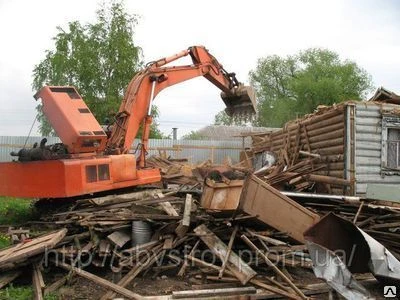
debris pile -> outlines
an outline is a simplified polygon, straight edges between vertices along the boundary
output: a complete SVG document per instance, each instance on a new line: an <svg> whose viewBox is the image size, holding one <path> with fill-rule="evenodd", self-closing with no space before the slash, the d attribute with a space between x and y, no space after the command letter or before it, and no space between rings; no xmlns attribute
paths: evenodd
<svg viewBox="0 0 400 300"><path fill-rule="evenodd" d="M197 179L193 173L194 167L189 164L187 159L177 159L167 158L160 156L152 156L147 159L147 166L155 168L159 168L161 173L162 177L164 183L175 184L194 184L198 182Z"/></svg>
<svg viewBox="0 0 400 300"><path fill-rule="evenodd" d="M212 166L207 162L193 167L185 161L152 156L151 165L160 167L166 184L171 184L169 189L150 188L128 193L76 200L68 209L44 216L39 225L53 228L52 232L37 236L23 228L8 230L16 244L0 251L0 288L16 280L30 270L35 294L37 298L71 284L74 278L84 278L101 287L91 298L110 299L121 296L131 300L155 297L168 299L185 298L241 297L305 299L310 296L330 293L335 290L348 299L355 296L372 297L365 287L377 284L376 278L385 277L399 281L400 233L400 208L374 204L356 197L304 193L312 182L324 183L327 176L313 174L320 166L318 157L309 157L287 166L287 160L279 159L277 164L251 174L248 168L227 166ZM324 257L328 260L343 263L335 254L344 244L347 256L354 257L352 245L356 245L356 255L363 258L360 268L343 265L340 272L316 264L317 256ZM378 270L372 267L377 260L377 250L387 253ZM167 281L173 288L156 288L158 282ZM326 276L329 271L345 281L330 280ZM298 187L289 191L284 191L294 179ZM152 288L145 288L146 277L150 279ZM46 276L50 273L63 274L57 278ZM332 234L329 228L336 228L338 233ZM322 283L315 278L327 279L327 283ZM334 243L338 236L342 236L339 243ZM354 273L369 273L360 276ZM369 253L368 257L361 254Z"/></svg>
<svg viewBox="0 0 400 300"><path fill-rule="evenodd" d="M198 289L198 287L212 287L213 292L220 296L233 295L251 295L258 294L271 297L279 295L293 299L305 299L307 295L325 292L327 288L314 290L306 288L307 284L297 282L302 276L297 271L289 274L289 268L303 269L310 275L311 262L305 246L294 242L286 234L262 225L254 226L256 218L243 213L229 214L205 211L199 204L198 193L181 192L177 190L148 190L135 193L80 200L68 211L56 214L48 222L62 228L52 233L29 240L0 251L0 268L3 274L0 279L4 285L14 280L27 265L32 266L33 281L36 293L48 292L50 286L53 291L56 281L47 285L35 283L43 281L41 271L43 267L64 269L107 288L108 292L103 295L101 299L110 299L118 294L131 299L142 297L126 288L142 274L151 274L152 278L166 275L189 283L185 291L172 291L171 298L188 298L214 296L209 289ZM114 280L108 280L84 269L90 269L91 266L106 268L111 273ZM197 285L197 289L190 288Z"/></svg>

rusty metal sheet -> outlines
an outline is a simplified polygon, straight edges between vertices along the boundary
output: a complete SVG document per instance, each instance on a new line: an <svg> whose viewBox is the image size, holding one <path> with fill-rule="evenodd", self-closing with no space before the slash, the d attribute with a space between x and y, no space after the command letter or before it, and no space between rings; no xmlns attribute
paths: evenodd
<svg viewBox="0 0 400 300"><path fill-rule="evenodd" d="M319 221L320 217L316 214L287 197L277 190L253 175L251 175L246 180L239 204L240 209L251 215L257 215L259 220L278 230L284 232L297 241L304 243L303 233L311 226Z"/></svg>

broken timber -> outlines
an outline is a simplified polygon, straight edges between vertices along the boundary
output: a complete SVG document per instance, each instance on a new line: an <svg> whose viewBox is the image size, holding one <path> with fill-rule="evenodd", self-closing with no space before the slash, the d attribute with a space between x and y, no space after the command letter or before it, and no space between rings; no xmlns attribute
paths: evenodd
<svg viewBox="0 0 400 300"><path fill-rule="evenodd" d="M0 270L14 267L16 265L24 263L28 258L44 252L47 249L51 249L60 241L64 238L67 232L67 229L63 229L58 231L43 235L28 241L22 242L13 246L11 246L0 251Z"/></svg>
<svg viewBox="0 0 400 300"><path fill-rule="evenodd" d="M228 247L211 231L203 224L194 229L195 234L200 237L200 238L221 261L224 261L225 257L228 253ZM233 273L240 281L244 285L252 278L256 275L256 272L248 265L235 253L231 252L228 258L226 265L227 269Z"/></svg>

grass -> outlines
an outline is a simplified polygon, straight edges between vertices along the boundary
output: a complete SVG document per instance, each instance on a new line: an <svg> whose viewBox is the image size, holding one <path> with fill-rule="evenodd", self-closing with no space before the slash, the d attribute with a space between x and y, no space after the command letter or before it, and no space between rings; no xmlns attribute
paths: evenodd
<svg viewBox="0 0 400 300"><path fill-rule="evenodd" d="M0 197L0 225L19 225L31 220L35 218L36 214L32 204L32 200L28 199L17 198L5 197Z"/></svg>
<svg viewBox="0 0 400 300"><path fill-rule="evenodd" d="M37 215L30 199L26 199L6 197L0 197L0 225L6 225L17 226L31 220L34 220ZM10 245L10 239L4 234L0 232L0 249L4 248ZM0 300L2 299L0 296Z"/></svg>
<svg viewBox="0 0 400 300"><path fill-rule="evenodd" d="M0 290L0 299L4 300L9 299L18 300L22 300L33 299L33 291L31 287L15 287L11 285L10 286L4 289Z"/></svg>
<svg viewBox="0 0 400 300"><path fill-rule="evenodd" d="M32 200L28 199L5 197L0 197L0 225L6 225L17 226L29 221L37 219L37 213L34 208ZM9 286L0 290L0 300L27 300L34 299L34 295L32 287L28 286L13 286L11 283ZM0 233L0 249L7 247L11 244L10 239L2 233ZM56 300L60 298L55 294L49 294L44 297L45 300Z"/></svg>
<svg viewBox="0 0 400 300"><path fill-rule="evenodd" d="M31 287L25 287L27 286L19 287L15 287L11 284L9 287L1 289L0 292L0 300L27 300L34 299L33 290ZM49 294L44 297L45 300L55 300L59 299L57 295L55 294Z"/></svg>
<svg viewBox="0 0 400 300"><path fill-rule="evenodd" d="M8 236L5 235L0 233L0 249L7 247L12 244L11 243L11 242Z"/></svg>

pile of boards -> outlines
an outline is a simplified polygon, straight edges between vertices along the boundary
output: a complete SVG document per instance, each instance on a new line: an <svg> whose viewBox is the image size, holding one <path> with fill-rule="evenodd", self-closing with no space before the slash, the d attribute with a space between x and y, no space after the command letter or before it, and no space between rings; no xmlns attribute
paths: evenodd
<svg viewBox="0 0 400 300"><path fill-rule="evenodd" d="M37 298L54 291L68 283L69 274L85 278L107 289L100 299L111 299L117 295L130 299L140 299L144 297L128 287L142 275L157 277L166 275L171 278L191 283L186 290L176 290L163 296L167 298L177 298L254 296L267 298L282 297L293 299L305 299L307 295L311 295L328 292L330 288L324 284L312 284L313 280L311 262L305 246L297 243L290 239L283 233L264 225L256 225L256 216L250 216L233 211L227 212L206 211L199 204L199 193L195 190L166 190L153 189L126 194L79 200L69 210L51 216L40 224L55 227L53 232L26 240L0 252L0 287L5 286L27 270L27 265L31 270L33 284ZM133 228L135 222L143 222L148 225L148 240L138 245ZM55 281L44 282L42 270L66 270L65 276ZM113 276L110 280L89 271L93 267L106 269ZM308 282L303 278L311 278Z"/></svg>
<svg viewBox="0 0 400 300"><path fill-rule="evenodd" d="M198 178L192 173L195 167L188 163L188 159L176 159L168 158L161 156L151 156L146 160L147 166L155 168L159 168L161 173L163 182L171 184L194 184L198 182ZM203 163L206 164L207 162Z"/></svg>
<svg viewBox="0 0 400 300"><path fill-rule="evenodd" d="M37 299L71 284L72 279L82 277L103 288L99 294L90 298L109 299L123 297L127 299L223 298L236 299L243 297L269 299L275 298L304 299L314 295L318 298L333 291L332 287L318 280L313 273L312 257L302 237L292 233L300 231L294 219L302 213L316 221L331 213L356 225L386 247L396 258L400 259L400 210L395 207L374 204L349 197L323 199L299 194L290 198L284 195L283 185L318 168L318 157L310 157L307 162L294 163L289 167L278 164L273 168L264 169L256 175L249 175L247 170L223 166L211 167L206 163L193 167L183 160L177 161L160 157L151 157L150 163L161 168L163 180L174 188L148 188L128 193L76 200L66 209L44 216L39 223L42 228L51 228L51 232L39 235L34 231L28 232L26 228L10 229L9 234L16 244L0 251L0 289L31 271L33 288ZM203 207L206 187L210 188L215 201L228 190L238 187L231 182L245 181L238 209L219 210ZM244 202L260 195L261 188L272 197L262 197L262 201L281 201L279 207L275 207L277 214L282 213L287 204L293 215L286 215L294 221L283 223L278 214L273 216L274 223L268 221L270 211L246 213ZM157 287L157 283L166 279L185 284L173 289ZM353 276L365 285L376 285L376 279L369 274ZM155 283L151 289L141 289L140 284L144 278L152 278ZM256 185L252 192L249 188L251 178ZM57 278L48 277L49 273L63 274ZM222 193L211 190L218 187Z"/></svg>

